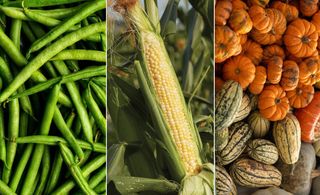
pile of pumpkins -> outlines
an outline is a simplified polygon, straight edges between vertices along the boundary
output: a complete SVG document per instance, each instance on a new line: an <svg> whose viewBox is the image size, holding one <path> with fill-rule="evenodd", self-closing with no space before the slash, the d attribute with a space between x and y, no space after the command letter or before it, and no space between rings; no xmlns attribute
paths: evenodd
<svg viewBox="0 0 320 195"><path fill-rule="evenodd" d="M313 159L320 148L320 92L320 56L320 10L318 10L318 0L275 0L216 0L215 5L215 114L216 179L217 194L237 194L236 185L252 188L263 188L271 186L280 186L285 190L295 194L293 187L285 184L293 170L298 169L305 159L300 152L313 144L315 149ZM311 180L312 171L307 171Z"/></svg>

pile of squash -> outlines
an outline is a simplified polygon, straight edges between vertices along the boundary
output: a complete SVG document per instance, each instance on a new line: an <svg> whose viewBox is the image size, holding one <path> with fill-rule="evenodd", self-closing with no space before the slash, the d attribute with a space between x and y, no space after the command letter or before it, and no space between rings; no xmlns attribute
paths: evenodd
<svg viewBox="0 0 320 195"><path fill-rule="evenodd" d="M320 91L320 11L318 7L318 0L242 0L217 0L215 6L215 88L216 92L215 101L215 148L216 152L217 188L218 194L236 194L236 185L252 188L263 188L271 186L280 186L285 190L294 193L298 193L285 185L283 179L290 175L283 167L289 166L293 169L299 164L303 164L300 151L302 143L315 144L314 159L318 151L320 157Z"/></svg>

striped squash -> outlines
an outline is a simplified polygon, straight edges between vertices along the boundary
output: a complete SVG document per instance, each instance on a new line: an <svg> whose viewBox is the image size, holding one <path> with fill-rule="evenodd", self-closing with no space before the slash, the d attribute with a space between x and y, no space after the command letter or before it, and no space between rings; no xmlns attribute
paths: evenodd
<svg viewBox="0 0 320 195"><path fill-rule="evenodd" d="M228 141L229 132L228 128L224 128L224 129L217 131L215 131L215 147L216 151L220 151L227 145Z"/></svg>
<svg viewBox="0 0 320 195"><path fill-rule="evenodd" d="M250 100L250 104L251 110L256 110L258 107L258 102L259 96L257 95L251 94L253 93L248 93L249 98Z"/></svg>
<svg viewBox="0 0 320 195"><path fill-rule="evenodd" d="M233 122L237 122L242 120L247 117L250 113L251 109L250 100L249 96L247 94L243 94L242 101L239 109Z"/></svg>
<svg viewBox="0 0 320 195"><path fill-rule="evenodd" d="M297 162L298 161L301 145L301 130L299 122L296 117L292 114L289 113L283 120L277 121L274 123L273 130L273 136L277 147L279 151L280 158L282 159L284 163L289 164L293 164Z"/></svg>
<svg viewBox="0 0 320 195"><path fill-rule="evenodd" d="M250 141L248 144L247 151L249 156L255 160L262 163L267 164L275 164L279 157L278 150L275 145L275 144L267 140L263 139L257 139Z"/></svg>
<svg viewBox="0 0 320 195"><path fill-rule="evenodd" d="M232 124L229 128L229 138L228 143L224 149L222 150L218 156L219 163L223 165L226 165L232 162L238 158L244 150L246 146L248 140L251 138L252 134L252 130L250 129L248 124L244 122L239 122Z"/></svg>
<svg viewBox="0 0 320 195"><path fill-rule="evenodd" d="M240 107L243 94L242 89L239 83L235 81L229 80L228 80L223 85L221 90L216 94L215 101L215 128L217 131L226 128L231 125L231 124L235 118L238 111Z"/></svg>
<svg viewBox="0 0 320 195"><path fill-rule="evenodd" d="M216 186L216 191L217 195L235 195L237 194L237 190L235 185L233 181L228 173L225 169L224 167L217 165L216 168L216 182L215 180Z"/></svg>
<svg viewBox="0 0 320 195"><path fill-rule="evenodd" d="M240 159L240 160L234 163L231 167L230 171L230 175L235 183L236 183L242 186L249 187L263 187L276 186L280 186L282 178L282 174L281 173L278 169L271 165L267 165L250 159Z"/></svg>
<svg viewBox="0 0 320 195"><path fill-rule="evenodd" d="M257 138L261 138L265 136L269 131L270 127L270 121L266 119L262 116L261 115L258 111L254 111L248 118L248 122L249 126L253 131L253 137Z"/></svg>

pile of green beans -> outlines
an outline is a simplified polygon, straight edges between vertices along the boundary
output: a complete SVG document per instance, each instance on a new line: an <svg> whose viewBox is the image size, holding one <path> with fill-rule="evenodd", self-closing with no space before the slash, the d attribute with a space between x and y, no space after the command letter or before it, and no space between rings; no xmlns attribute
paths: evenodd
<svg viewBox="0 0 320 195"><path fill-rule="evenodd" d="M1 1L0 6L0 194L20 194L24 195L35 194L106 194L106 188L106 55L106 48L105 37L106 25L105 18L106 0L92 0L88 1L80 0L19 0L17 1Z"/></svg>

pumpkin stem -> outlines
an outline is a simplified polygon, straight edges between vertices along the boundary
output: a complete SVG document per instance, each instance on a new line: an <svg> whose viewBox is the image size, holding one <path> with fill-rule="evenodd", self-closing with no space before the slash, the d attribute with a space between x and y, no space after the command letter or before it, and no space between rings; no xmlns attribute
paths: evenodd
<svg viewBox="0 0 320 195"><path fill-rule="evenodd" d="M237 68L236 67L235 72L237 75L241 73L239 72L241 72L239 68Z"/></svg>
<svg viewBox="0 0 320 195"><path fill-rule="evenodd" d="M302 42L305 43L309 43L310 41L310 40L307 36L303 36L301 39Z"/></svg>
<svg viewBox="0 0 320 195"><path fill-rule="evenodd" d="M281 101L281 99L277 98L275 100L275 104L279 104Z"/></svg>
<svg viewBox="0 0 320 195"><path fill-rule="evenodd" d="M296 88L296 91L297 95L301 95L302 93L302 89L300 88Z"/></svg>

